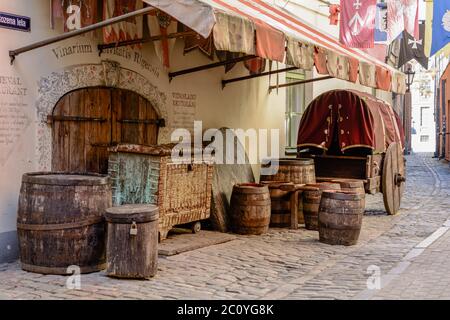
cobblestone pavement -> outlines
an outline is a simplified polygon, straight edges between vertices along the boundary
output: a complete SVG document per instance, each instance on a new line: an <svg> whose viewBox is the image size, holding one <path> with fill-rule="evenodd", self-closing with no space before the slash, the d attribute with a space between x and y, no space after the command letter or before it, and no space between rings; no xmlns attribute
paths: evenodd
<svg viewBox="0 0 450 320"><path fill-rule="evenodd" d="M449 272L443 280L435 274L443 274L450 255L447 249L450 239L450 234L446 233L428 248L422 250L421 256L405 260L417 246L445 223L449 217L450 169L447 163L433 159L428 155L412 155L407 157L408 180L401 211L397 216L386 216L381 194L367 197L367 205L359 244L350 247L325 245L319 242L317 232L304 230L271 229L265 236L238 236L237 240L168 257L160 257L158 275L150 281L110 279L102 272L81 276L81 290L70 290L66 288L67 277L35 274L21 271L18 262L0 266L0 298L11 299L260 299L303 299L400 298L407 297L424 298L434 296L442 298L449 297ZM379 268L382 278L382 290L367 290L368 267L375 266ZM407 264L402 273L395 272L406 260Z"/></svg>

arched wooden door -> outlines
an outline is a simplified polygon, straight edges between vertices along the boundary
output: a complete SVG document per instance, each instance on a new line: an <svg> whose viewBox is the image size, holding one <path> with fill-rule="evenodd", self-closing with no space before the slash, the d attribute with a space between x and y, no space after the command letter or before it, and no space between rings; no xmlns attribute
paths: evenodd
<svg viewBox="0 0 450 320"><path fill-rule="evenodd" d="M52 170L58 171L107 173L108 165L108 147L118 143L126 143L150 145L157 144L158 128L163 123L150 103L139 95L131 91L121 89L98 87L73 91L65 95L57 104L48 120L52 127L53 150L52 155Z"/></svg>

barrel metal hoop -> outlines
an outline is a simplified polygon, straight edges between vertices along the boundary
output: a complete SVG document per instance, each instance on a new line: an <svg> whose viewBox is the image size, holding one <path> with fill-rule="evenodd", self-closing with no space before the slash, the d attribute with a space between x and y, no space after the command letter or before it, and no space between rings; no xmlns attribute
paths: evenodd
<svg viewBox="0 0 450 320"><path fill-rule="evenodd" d="M334 214L349 216L354 215L361 215L361 217L364 213L364 209L358 208L360 209L351 209L344 207L339 208L335 207L336 208L329 208L334 211L330 211L326 209L328 208L324 208L319 206L319 212L331 215L335 215Z"/></svg>
<svg viewBox="0 0 450 320"><path fill-rule="evenodd" d="M329 223L325 223L321 221L319 221L319 228L322 228L334 230L353 230L358 231L356 230L361 230L361 225L357 226L350 226L338 225Z"/></svg>
<svg viewBox="0 0 450 320"><path fill-rule="evenodd" d="M21 266L23 270L36 273L47 274L68 275L72 275L72 273L68 272L68 267L50 267L33 265L21 262ZM106 263L100 263L102 264L98 264L90 266L80 266L80 272L83 273L90 273L95 272L106 269L107 266Z"/></svg>
<svg viewBox="0 0 450 320"><path fill-rule="evenodd" d="M81 227L88 226L100 223L104 221L103 217L94 217L88 219L76 222L69 223L55 224L35 224L17 223L17 229L24 230L39 231L43 231L60 230L77 228Z"/></svg>
<svg viewBox="0 0 450 320"><path fill-rule="evenodd" d="M271 204L271 202L269 198L268 200L254 201L236 200L233 201L234 204L240 206L270 206Z"/></svg>

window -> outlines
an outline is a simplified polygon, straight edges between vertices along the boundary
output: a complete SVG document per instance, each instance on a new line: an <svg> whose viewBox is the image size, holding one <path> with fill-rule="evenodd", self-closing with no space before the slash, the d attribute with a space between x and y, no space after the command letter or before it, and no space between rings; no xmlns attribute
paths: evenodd
<svg viewBox="0 0 450 320"><path fill-rule="evenodd" d="M429 135L421 135L420 138L420 142L429 142Z"/></svg>
<svg viewBox="0 0 450 320"><path fill-rule="evenodd" d="M286 112L285 116L286 142L286 153L296 153L296 149L297 139L298 130L301 118L306 108L305 95L305 84L287 87L286 98ZM306 79L304 71L288 72L286 76L286 82L289 83Z"/></svg>
<svg viewBox="0 0 450 320"><path fill-rule="evenodd" d="M420 126L422 127L426 126L425 127L429 126L431 120L432 121L433 121L430 107L421 107L420 110Z"/></svg>

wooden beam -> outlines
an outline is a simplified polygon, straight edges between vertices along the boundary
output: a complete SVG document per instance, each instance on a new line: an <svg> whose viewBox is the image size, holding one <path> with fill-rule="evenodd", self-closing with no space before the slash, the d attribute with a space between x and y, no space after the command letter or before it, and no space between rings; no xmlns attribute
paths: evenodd
<svg viewBox="0 0 450 320"><path fill-rule="evenodd" d="M39 41L29 45L13 50L9 51L9 55L11 60L12 65L15 59L19 54L23 53L39 48L58 42L99 29L128 19L137 16L147 14L156 9L152 7L147 7L135 11L96 23L86 27L59 35L45 40Z"/></svg>
<svg viewBox="0 0 450 320"><path fill-rule="evenodd" d="M264 76L280 73L285 72L296 70L299 68L295 67L289 67L287 68L281 69L265 72L258 74L251 75L234 78L230 79L222 80L222 88L223 88L229 83L231 83L246 80Z"/></svg>
<svg viewBox="0 0 450 320"><path fill-rule="evenodd" d="M220 62L213 63L196 67L191 68L169 73L169 79L170 81L175 77L183 75L201 71L226 65L231 63L235 63L243 61L252 59L256 57L255 55L248 55L246 56L240 57Z"/></svg>
<svg viewBox="0 0 450 320"><path fill-rule="evenodd" d="M324 77L316 78L292 82L279 85L275 85L269 86L269 93L274 89L286 87L303 84L319 81L330 79L334 78L330 76L326 76Z"/></svg>

